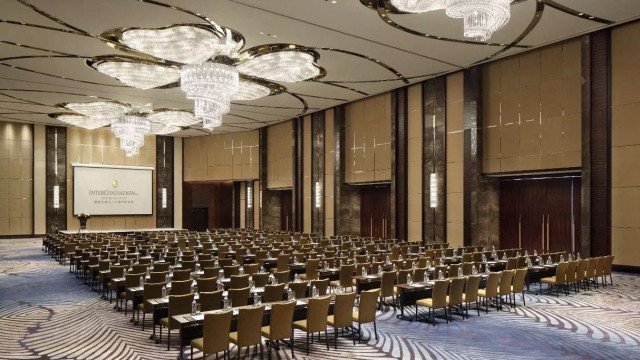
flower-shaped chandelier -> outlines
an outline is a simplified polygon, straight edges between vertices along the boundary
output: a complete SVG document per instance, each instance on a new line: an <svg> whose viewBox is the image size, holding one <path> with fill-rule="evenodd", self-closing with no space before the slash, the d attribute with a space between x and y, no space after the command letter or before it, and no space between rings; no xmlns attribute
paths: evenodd
<svg viewBox="0 0 640 360"><path fill-rule="evenodd" d="M463 19L464 29L464 36L482 41L487 41L493 33L503 27L510 20L510 5L513 0L389 0L392 6L401 12L414 13L422 13L437 10L444 10L449 17Z"/></svg>
<svg viewBox="0 0 640 360"><path fill-rule="evenodd" d="M67 124L84 128L91 130L109 125L115 137L120 140L120 146L128 157L137 155L144 144L144 139L147 134L165 135L179 131L182 127L192 125L198 122L193 114L185 110L163 109L153 110L150 104L143 106L135 106L113 101L96 101L84 103L66 103L55 105L68 112L50 114L50 116Z"/></svg>
<svg viewBox="0 0 640 360"><path fill-rule="evenodd" d="M244 39L241 34L213 23L207 24L177 24L155 29L124 28L107 31L101 35L117 48L132 55L101 56L87 60L87 64L96 70L117 79L126 85L141 89L166 88L180 86L188 98L194 100L194 114L203 124L204 128L211 130L221 125L223 115L229 112L231 101L249 101L280 93L286 89L275 82L296 82L319 78L325 75L325 70L316 64L320 56L316 51L299 45L281 44L269 44L241 51L244 45Z"/></svg>

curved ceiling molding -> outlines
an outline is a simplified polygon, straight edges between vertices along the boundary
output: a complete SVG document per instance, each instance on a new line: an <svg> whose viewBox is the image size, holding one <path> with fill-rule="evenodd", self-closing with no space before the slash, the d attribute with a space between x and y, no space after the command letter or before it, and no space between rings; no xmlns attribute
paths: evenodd
<svg viewBox="0 0 640 360"><path fill-rule="evenodd" d="M583 19L592 21L608 25L613 24L614 22L603 18L597 17L593 15L573 9L558 3L552 0L545 0L546 5L550 7L563 12L567 14L575 16Z"/></svg>
<svg viewBox="0 0 640 360"><path fill-rule="evenodd" d="M95 82L82 80L68 77L51 74L31 69L6 63L0 62L0 65L11 68L32 73L42 75L59 79L87 84L103 86L112 87L123 88L128 87L124 85L110 84L106 84Z"/></svg>
<svg viewBox="0 0 640 360"><path fill-rule="evenodd" d="M361 3L368 8L376 11L381 19L388 25L405 32L414 35L435 40L458 43L469 44L473 45L494 46L498 47L507 45L503 43L483 42L470 40L458 39L424 33L413 29L411 29L399 24L392 19L391 20L390 14L394 13L399 14L405 14L397 11L393 6L389 4L387 0L360 0ZM517 45L517 47L524 48L528 48L528 46L522 45Z"/></svg>

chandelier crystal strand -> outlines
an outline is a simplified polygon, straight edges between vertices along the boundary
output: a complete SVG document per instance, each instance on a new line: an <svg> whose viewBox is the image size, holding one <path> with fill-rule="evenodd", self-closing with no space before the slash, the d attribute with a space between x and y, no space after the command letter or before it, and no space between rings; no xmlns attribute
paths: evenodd
<svg viewBox="0 0 640 360"><path fill-rule="evenodd" d="M156 88L162 86L176 82L180 79L180 69L174 67L152 64L132 62L133 61L104 61L94 66L98 71L115 78L126 85L144 90Z"/></svg>
<svg viewBox="0 0 640 360"><path fill-rule="evenodd" d="M111 125L112 131L116 137L120 139L120 145L128 157L136 155L144 144L144 139L145 135L149 134L151 129L150 121L146 117L135 114L127 114L113 121Z"/></svg>
<svg viewBox="0 0 640 360"><path fill-rule="evenodd" d="M422 13L437 10L445 9L446 5L446 0L390 0L390 3L398 10L403 12L412 13Z"/></svg>
<svg viewBox="0 0 640 360"><path fill-rule="evenodd" d="M110 121L108 120L91 118L81 115L66 114L57 116L56 119L65 123L69 125L75 126L91 130L109 125Z"/></svg>
<svg viewBox="0 0 640 360"><path fill-rule="evenodd" d="M232 100L237 101L245 101L254 100L270 95L271 91L268 87L251 81L244 80L240 80L239 91L232 98Z"/></svg>
<svg viewBox="0 0 640 360"><path fill-rule="evenodd" d="M158 111L151 114L148 117L152 124L154 123L161 124L170 125L178 127L189 126L193 125L199 122L199 121L192 113L187 111L171 110L161 110L163 111Z"/></svg>
<svg viewBox="0 0 640 360"><path fill-rule="evenodd" d="M241 73L274 81L283 82L294 82L303 81L318 76L321 70L314 64L315 60L314 56L304 51L290 50L263 54L249 59L238 65L238 69Z"/></svg>
<svg viewBox="0 0 640 360"><path fill-rule="evenodd" d="M496 31L505 25L510 20L510 6L511 0L446 0L446 14L453 18L462 18L464 21L464 37L474 38L480 41L487 41L492 35Z"/></svg>
<svg viewBox="0 0 640 360"><path fill-rule="evenodd" d="M196 118L203 120L203 127L210 130L221 125L223 115L229 111L231 99L238 91L239 87L239 75L237 69L233 66L220 63L214 63L208 62L203 64L193 65L186 65L182 68L181 83L181 88L186 94L188 98L194 100L194 111Z"/></svg>
<svg viewBox="0 0 640 360"><path fill-rule="evenodd" d="M94 101L96 102L76 103L69 103L65 104L65 108L66 108L91 119L103 122L105 121L110 122L114 119L118 118L130 111L131 109L126 105L115 102L105 101Z"/></svg>

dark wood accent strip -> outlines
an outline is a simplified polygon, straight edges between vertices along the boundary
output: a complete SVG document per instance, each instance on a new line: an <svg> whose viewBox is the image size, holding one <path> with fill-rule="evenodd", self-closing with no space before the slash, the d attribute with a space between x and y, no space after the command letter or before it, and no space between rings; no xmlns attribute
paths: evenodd
<svg viewBox="0 0 640 360"><path fill-rule="evenodd" d="M156 227L161 228L165 227L170 228L174 226L174 138L166 136L157 136L156 139ZM166 209L162 207L162 189L166 187L167 199Z"/></svg>
<svg viewBox="0 0 640 360"><path fill-rule="evenodd" d="M64 127L50 126L46 126L46 139L45 143L46 149L46 222L46 230L48 234L59 230L65 230L67 226L67 152L66 145L67 129ZM53 209L53 192L54 186L59 186L59 208Z"/></svg>
<svg viewBox="0 0 640 360"><path fill-rule="evenodd" d="M591 54L590 35L586 35L581 38L581 75L582 79L581 92L581 133L582 155L582 165L580 169L582 179L581 186L581 221L579 225L582 231L581 243L578 249L581 253L587 255L591 253L591 170L591 69Z"/></svg>
<svg viewBox="0 0 640 360"><path fill-rule="evenodd" d="M311 229L312 233L324 235L325 231L324 225L325 223L325 207L324 203L325 183L324 179L325 169L325 140L324 136L325 130L325 112L321 111L312 114L311 123L311 137L312 141L311 148L311 202ZM315 206L316 190L315 183L319 183L321 203L319 208Z"/></svg>
<svg viewBox="0 0 640 360"><path fill-rule="evenodd" d="M405 87L394 91L392 98L392 113L391 158L392 164L391 183L392 195L390 201L390 237L405 241L407 238L407 230L408 194L407 189L408 161L407 157L408 149L407 121L408 105L408 99L407 88Z"/></svg>
<svg viewBox="0 0 640 360"><path fill-rule="evenodd" d="M611 68L610 61L610 30L603 30L590 34L590 81L591 85L590 98L590 116L591 120L590 137L590 188L591 216L590 225L591 231L590 238L591 256L599 256L611 254L611 166L611 105L610 72Z"/></svg>
<svg viewBox="0 0 640 360"><path fill-rule="evenodd" d="M334 233L342 235L360 235L360 198L359 189L355 186L345 183L345 154L344 150L345 144L345 106L343 105L334 108L334 131L335 151L334 174Z"/></svg>
<svg viewBox="0 0 640 360"><path fill-rule="evenodd" d="M423 182L423 241L428 242L446 242L446 121L446 76L426 80L423 84ZM437 179L437 208L431 208L430 195L430 174L435 172Z"/></svg>
<svg viewBox="0 0 640 360"><path fill-rule="evenodd" d="M268 160L268 135L269 127L264 127L259 129L260 145L260 168L259 172L260 186L260 190L258 191L257 206L260 206L260 229L272 229L279 230L281 225L281 208L280 193L279 191L269 190L267 187L267 180L268 176L267 172Z"/></svg>
<svg viewBox="0 0 640 360"><path fill-rule="evenodd" d="M292 120L293 152L293 168L292 192L293 198L292 205L293 229L298 232L303 231L304 210L304 192L303 188L304 176L304 135L303 137L304 119L300 117Z"/></svg>

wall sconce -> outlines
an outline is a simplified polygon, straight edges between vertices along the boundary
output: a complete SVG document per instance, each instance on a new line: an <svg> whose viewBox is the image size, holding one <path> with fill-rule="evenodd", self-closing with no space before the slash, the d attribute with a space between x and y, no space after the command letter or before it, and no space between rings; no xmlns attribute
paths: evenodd
<svg viewBox="0 0 640 360"><path fill-rule="evenodd" d="M263 197L262 196L262 190L260 190L259 193L259 205L261 209L262 207L262 203L263 205L262 201Z"/></svg>
<svg viewBox="0 0 640 360"><path fill-rule="evenodd" d="M438 183L436 173L430 173L430 207L432 208L436 208L437 206L437 187Z"/></svg>
<svg viewBox="0 0 640 360"><path fill-rule="evenodd" d="M165 209L167 208L167 190L166 188L162 188L162 198L161 205L162 203L162 208Z"/></svg>
<svg viewBox="0 0 640 360"><path fill-rule="evenodd" d="M253 204L252 189L252 187L251 186L247 186L246 190L247 192L247 200L246 198L247 204L246 202L247 208L251 209Z"/></svg>
<svg viewBox="0 0 640 360"><path fill-rule="evenodd" d="M315 206L316 208L320 208L321 207L322 197L321 190L321 186L320 182L315 182Z"/></svg>
<svg viewBox="0 0 640 360"><path fill-rule="evenodd" d="M60 199L59 195L59 191L60 187L57 185L56 184L53 188L53 208L58 210L60 203L59 199Z"/></svg>

